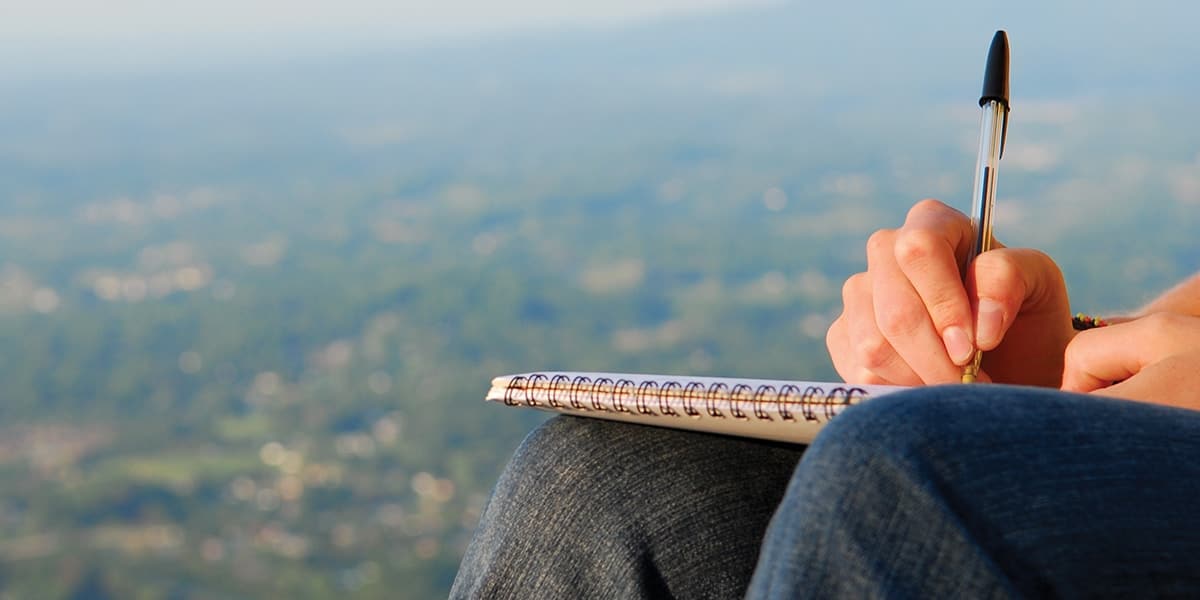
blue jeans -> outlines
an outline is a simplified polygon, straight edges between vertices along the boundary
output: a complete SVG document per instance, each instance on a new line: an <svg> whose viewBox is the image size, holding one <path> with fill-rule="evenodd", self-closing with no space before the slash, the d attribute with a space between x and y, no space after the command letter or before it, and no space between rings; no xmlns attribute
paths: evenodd
<svg viewBox="0 0 1200 600"><path fill-rule="evenodd" d="M996 386L949 386L914 390L856 406L834 420L809 448L566 417L554 418L529 436L502 475L464 559L451 595L456 598L549 598L1044 597L1200 596L1200 412L1028 388Z"/></svg>

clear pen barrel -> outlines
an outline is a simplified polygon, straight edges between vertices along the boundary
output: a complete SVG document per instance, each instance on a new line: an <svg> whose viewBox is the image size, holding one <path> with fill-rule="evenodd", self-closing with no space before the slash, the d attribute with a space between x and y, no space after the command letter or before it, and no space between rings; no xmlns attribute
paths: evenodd
<svg viewBox="0 0 1200 600"><path fill-rule="evenodd" d="M996 189L997 173L1004 133L1004 123L1007 116L1007 111L1004 105L997 101L989 101L982 108L980 142L973 189L974 194L971 213L972 225L976 236L972 256L990 250L992 245L992 215Z"/></svg>

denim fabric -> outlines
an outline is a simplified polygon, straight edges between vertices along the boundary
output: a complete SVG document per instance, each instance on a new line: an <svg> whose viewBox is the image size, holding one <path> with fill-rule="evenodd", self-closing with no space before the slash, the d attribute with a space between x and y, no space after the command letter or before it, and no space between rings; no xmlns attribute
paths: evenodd
<svg viewBox="0 0 1200 600"><path fill-rule="evenodd" d="M824 430L801 461L768 531L749 598L838 597L998 598L1005 597L1200 597L1200 418L1198 412L1036 389L995 386L927 388L876 400L843 413Z"/></svg>
<svg viewBox="0 0 1200 600"><path fill-rule="evenodd" d="M926 388L874 400L847 411L830 424L806 453L799 447L575 418L555 418L528 437L498 483L462 565L451 595L456 598L738 598L745 592L749 598L864 597L970 598L1200 596L1200 482L1200 413L1038 389L979 385Z"/></svg>
<svg viewBox="0 0 1200 600"><path fill-rule="evenodd" d="M535 430L522 444L504 471L485 509L452 589L451 598L525 599L738 598L749 582L765 528L803 451L801 447L573 417L556 417Z"/></svg>

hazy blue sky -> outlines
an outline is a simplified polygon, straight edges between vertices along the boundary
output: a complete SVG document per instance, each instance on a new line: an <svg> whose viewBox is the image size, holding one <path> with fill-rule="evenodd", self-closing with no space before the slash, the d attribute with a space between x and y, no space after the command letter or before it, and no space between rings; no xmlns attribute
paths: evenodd
<svg viewBox="0 0 1200 600"><path fill-rule="evenodd" d="M824 70L880 76L920 62L927 71L974 72L992 31L1007 28L1014 43L1014 64L1028 80L1116 82L1195 89L1200 60L1200 38L1192 31L1200 15L1200 4L1186 0L1144 0L1134 3L1087 0L1011 0L999 5L942 0L902 3L889 0L839 0L835 2L756 0L325 0L84 0L0 1L0 79L102 73L109 69L174 68L180 64L223 65L311 54L352 54L364 50L390 50L433 42L446 47L489 38L516 39L531 31L566 35L542 45L538 59L551 65L576 31L589 29L634 30L658 44L646 55L660 57L675 51L702 68L732 57L751 65L783 55L817 75ZM628 38L606 37L604 43L626 44ZM596 52L621 50L607 45Z"/></svg>
<svg viewBox="0 0 1200 600"><path fill-rule="evenodd" d="M0 68L40 62L145 62L202 50L263 50L270 45L281 51L309 44L357 43L398 44L534 29L618 24L671 16L766 4L773 0L439 0L435 1L343 0L170 0L159 2L144 0L53 0L34 2L18 1L0 3L0 52Z"/></svg>
<svg viewBox="0 0 1200 600"><path fill-rule="evenodd" d="M467 35L484 31L578 23L600 23L636 20L674 14L702 12L724 7L763 4L768 0L533 0L445 0L431 1L341 0L337 2L305 0L171 0L157 3L145 0L53 0L42 2L13 2L0 9L0 36L12 40L78 40L111 41L123 39L164 40L177 35L226 35L307 33L384 33L417 38L445 35Z"/></svg>

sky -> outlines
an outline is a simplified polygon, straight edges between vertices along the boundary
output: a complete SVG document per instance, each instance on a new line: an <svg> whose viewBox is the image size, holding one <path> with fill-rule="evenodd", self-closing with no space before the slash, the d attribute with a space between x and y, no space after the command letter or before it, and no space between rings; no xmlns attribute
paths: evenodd
<svg viewBox="0 0 1200 600"><path fill-rule="evenodd" d="M137 64L185 57L198 52L292 51L298 48L334 45L401 45L470 38L516 31L618 25L654 19L771 4L772 0L388 0L108 0L45 0L33 2L17 1L0 3L0 69L18 69L25 65L82 63Z"/></svg>
<svg viewBox="0 0 1200 600"><path fill-rule="evenodd" d="M519 0L444 0L430 1L346 0L317 2L312 0L110 0L48 0L40 2L13 2L0 9L0 36L11 39L80 39L111 40L121 38L151 39L183 34L215 35L273 33L312 33L366 31L418 37L471 34L484 31L576 23L599 23L629 21L764 3L765 0Z"/></svg>
<svg viewBox="0 0 1200 600"><path fill-rule="evenodd" d="M1200 4L1187 0L1143 0L1133 3L1086 0L1010 0L1001 7L950 0L903 3L879 0L529 0L0 0L0 82L105 74L122 71L162 71L197 65L214 68L266 60L358 54L432 45L447 47L492 39L513 40L534 31L566 35L538 48L558 48L578 30L637 31L642 24L664 38L654 51L656 57L675 51L693 52L686 58L703 67L736 56L747 62L769 58L768 51L803 58L803 63L848 72L888 73L915 60L941 70L975 69L975 49L998 28L1010 29L1015 64L1032 79L1097 81L1117 77L1139 84L1195 89L1200 62L1200 42L1192 26L1200 16ZM679 41L689 35L702 46L699 50ZM603 43L623 43L621 37L604 37ZM552 52L544 62L554 64Z"/></svg>

